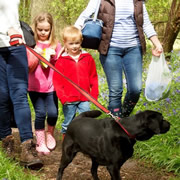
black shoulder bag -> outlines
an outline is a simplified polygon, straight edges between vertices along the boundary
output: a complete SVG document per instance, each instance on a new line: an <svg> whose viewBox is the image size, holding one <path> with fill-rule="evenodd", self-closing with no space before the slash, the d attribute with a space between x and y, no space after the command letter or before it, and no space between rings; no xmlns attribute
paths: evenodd
<svg viewBox="0 0 180 180"><path fill-rule="evenodd" d="M32 29L28 24L23 21L20 21L21 29L22 29L25 41L28 46L34 48L36 44L35 38L34 37L34 33Z"/></svg>

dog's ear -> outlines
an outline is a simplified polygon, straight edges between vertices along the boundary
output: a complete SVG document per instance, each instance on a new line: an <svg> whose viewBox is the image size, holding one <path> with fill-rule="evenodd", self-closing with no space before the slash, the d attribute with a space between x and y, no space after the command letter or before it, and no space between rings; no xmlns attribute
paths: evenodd
<svg viewBox="0 0 180 180"><path fill-rule="evenodd" d="M156 134L160 134L161 130L160 129L160 120L162 119L157 119L162 117L162 116L159 112L158 114L156 113L152 113L150 114L149 114L147 118L148 122L148 128L154 132Z"/></svg>

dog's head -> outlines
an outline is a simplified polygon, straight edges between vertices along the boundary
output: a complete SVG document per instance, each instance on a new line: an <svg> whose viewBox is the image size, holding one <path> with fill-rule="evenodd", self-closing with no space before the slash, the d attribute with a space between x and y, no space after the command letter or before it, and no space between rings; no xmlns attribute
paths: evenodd
<svg viewBox="0 0 180 180"><path fill-rule="evenodd" d="M161 113L155 111L147 110L143 112L139 112L139 113L135 115L135 118L137 122L139 130L137 134L136 135L136 139L142 141L142 140L146 140L150 139L153 135L158 134L162 134L167 132L170 128L170 123L164 119Z"/></svg>

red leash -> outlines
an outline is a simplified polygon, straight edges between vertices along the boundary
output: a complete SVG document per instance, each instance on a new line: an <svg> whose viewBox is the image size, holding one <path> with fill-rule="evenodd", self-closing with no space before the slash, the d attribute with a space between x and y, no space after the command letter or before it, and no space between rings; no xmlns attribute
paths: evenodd
<svg viewBox="0 0 180 180"><path fill-rule="evenodd" d="M129 137L134 139L136 137L132 135L122 126L123 125L119 122L120 118L115 116L107 109L103 106L93 97L87 92L75 83L72 80L65 76L54 66L42 56L39 54L34 50L32 48L25 44L22 44L32 53L40 60L46 64L55 71L63 77L68 81L82 94L93 103L100 109L104 112L112 117L119 125ZM12 35L11 37L10 35L11 42L10 40L10 45L14 46L15 45L19 44L19 41L17 40L12 41L13 38L22 38L22 36L20 35Z"/></svg>
<svg viewBox="0 0 180 180"><path fill-rule="evenodd" d="M87 92L83 89L80 87L70 79L62 74L60 71L42 56L35 51L31 48L25 44L24 44L27 49L28 47L28 50L32 52L35 56L46 64L51 68L58 73L68 81L82 94L93 103L99 108L107 114L111 116L111 117L115 119L115 120L124 131L129 137L134 139L136 137L132 135L122 126L123 125L119 122L120 118L115 116L107 109L103 106L93 97Z"/></svg>
<svg viewBox="0 0 180 180"><path fill-rule="evenodd" d="M24 44L28 50L32 52L35 56L46 64L55 71L63 77L68 81L80 92L98 107L103 111L108 114L111 112L108 110L103 106L93 97L87 92L72 81L72 80L65 76L54 66L42 56L35 51L31 48L25 44Z"/></svg>

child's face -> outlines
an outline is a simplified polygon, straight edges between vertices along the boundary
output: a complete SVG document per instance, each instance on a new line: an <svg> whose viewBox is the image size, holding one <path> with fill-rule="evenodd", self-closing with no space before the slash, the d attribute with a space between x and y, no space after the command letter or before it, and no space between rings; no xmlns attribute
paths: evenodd
<svg viewBox="0 0 180 180"><path fill-rule="evenodd" d="M67 39L64 43L65 48L66 48L69 55L71 55L75 56L79 54L80 52L81 44L81 40L76 39L78 40L73 40Z"/></svg>
<svg viewBox="0 0 180 180"><path fill-rule="evenodd" d="M36 32L37 32L38 40L43 41L45 41L49 39L50 31L51 33L51 28L50 24L46 21L41 22L37 23Z"/></svg>

